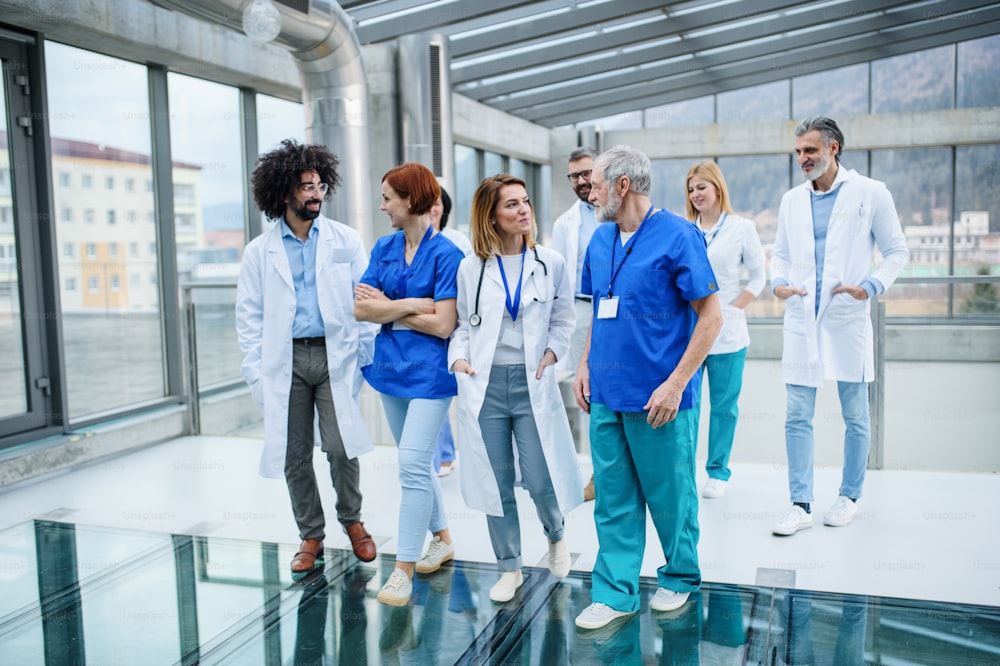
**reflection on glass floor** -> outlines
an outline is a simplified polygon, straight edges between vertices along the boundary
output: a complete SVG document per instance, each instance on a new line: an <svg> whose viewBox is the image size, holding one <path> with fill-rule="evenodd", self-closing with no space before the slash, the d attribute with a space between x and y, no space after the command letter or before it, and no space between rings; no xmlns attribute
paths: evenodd
<svg viewBox="0 0 1000 666"><path fill-rule="evenodd" d="M560 583L543 569L527 568L524 586L512 601L501 606L490 601L487 592L499 575L494 566L453 561L431 576L417 575L411 605L396 609L379 604L374 596L394 565L390 557L363 565L348 552L327 549L325 567L299 582L292 581L287 567L295 546L208 537L158 534L34 520L0 532L0 664L34 665L261 664L641 664L995 664L1000 662L1000 608L844 595L778 588L707 584L681 609L668 613L651 612L646 604L655 591L655 580L643 579L641 611L600 631L578 632L573 617L590 602L589 575L576 572Z"/></svg>

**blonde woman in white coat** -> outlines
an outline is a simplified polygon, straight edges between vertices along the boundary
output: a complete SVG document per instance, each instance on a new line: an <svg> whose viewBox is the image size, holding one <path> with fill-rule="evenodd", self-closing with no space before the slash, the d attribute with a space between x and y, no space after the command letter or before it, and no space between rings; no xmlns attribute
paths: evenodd
<svg viewBox="0 0 1000 666"><path fill-rule="evenodd" d="M533 242L534 214L524 181L506 174L485 178L474 195L470 228L475 254L463 260L458 273L458 327L449 346L449 365L458 381L458 437L463 443L462 491L468 506L486 512L492 545L503 575L490 591L491 600L501 603L511 600L523 583L520 528L514 490L515 445L523 485L532 497L549 543L549 569L556 578L566 577L572 564L563 537L564 515L583 501L583 488L569 425L555 374L555 362L568 351L574 324L573 284L561 256Z"/></svg>
<svg viewBox="0 0 1000 666"><path fill-rule="evenodd" d="M718 165L710 160L695 164L689 171L686 180L687 203L686 208L687 218L696 224L705 236L709 261L718 283L720 303L723 315L723 326L704 363L707 373L710 404L710 415L706 469L709 478L701 491L704 498L719 498L725 493L731 474L729 460L734 442L739 411L738 406L747 349L750 337L744 308L758 296L766 282L765 257L755 224L752 220L735 215L732 208L725 179ZM697 427L703 384L695 414ZM746 283L741 282L744 269L748 275Z"/></svg>

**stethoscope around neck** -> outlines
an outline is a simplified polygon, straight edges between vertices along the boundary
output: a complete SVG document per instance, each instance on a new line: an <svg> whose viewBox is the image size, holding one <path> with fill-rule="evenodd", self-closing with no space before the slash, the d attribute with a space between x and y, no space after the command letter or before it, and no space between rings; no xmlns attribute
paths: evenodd
<svg viewBox="0 0 1000 666"><path fill-rule="evenodd" d="M479 307L481 290L485 271L486 259L482 259L481 268L477 286L474 311L469 318L469 325L473 327L478 327L481 323L481 317L479 314ZM547 265L539 258L537 246L532 248L536 263L542 266L544 273L544 277L548 277ZM533 300L537 302L543 302L536 297ZM557 294L552 300L558 298Z"/></svg>

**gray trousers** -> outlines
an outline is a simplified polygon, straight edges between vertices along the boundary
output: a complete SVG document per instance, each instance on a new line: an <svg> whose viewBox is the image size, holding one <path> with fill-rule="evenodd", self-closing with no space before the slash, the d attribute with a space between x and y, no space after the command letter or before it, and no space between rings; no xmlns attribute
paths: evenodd
<svg viewBox="0 0 1000 666"><path fill-rule="evenodd" d="M358 458L348 458L339 432L329 379L325 346L308 346L293 343L293 370L289 396L287 445L284 471L293 511L301 539L323 539L325 535L325 520L313 464L313 451L315 443L314 417L318 412L321 446L329 463L332 483L337 495L336 509L339 522L344 526L359 521L362 501Z"/></svg>
<svg viewBox="0 0 1000 666"><path fill-rule="evenodd" d="M535 505L538 516L548 540L556 543L563 539L564 517L560 511L552 481L549 474L531 407L525 365L500 365L492 367L483 405L478 419L489 460L498 484L504 516L487 515L490 537L500 570L513 571L522 568L520 527L514 487L515 477L513 438L516 444L522 484L528 491Z"/></svg>

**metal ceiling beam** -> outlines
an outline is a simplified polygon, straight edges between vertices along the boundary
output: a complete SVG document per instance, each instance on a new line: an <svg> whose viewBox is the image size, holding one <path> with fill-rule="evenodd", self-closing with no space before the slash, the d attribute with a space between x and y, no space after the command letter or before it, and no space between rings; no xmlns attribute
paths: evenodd
<svg viewBox="0 0 1000 666"><path fill-rule="evenodd" d="M452 40L451 44L454 59L495 50L524 46L537 40L565 35L578 30L597 30L603 25L635 20L645 13L662 14L670 8L660 0L632 0L627 3L614 1L596 5L573 8L568 12L541 18L502 30Z"/></svg>
<svg viewBox="0 0 1000 666"><path fill-rule="evenodd" d="M807 13L797 13L720 32L686 39L673 43L609 57L599 61L564 66L482 85L455 85L456 91L479 101L577 79L583 76L680 57L692 53L702 52L800 30L814 25L816 19ZM869 0L853 0L842 7L853 16L861 16L867 13L871 4ZM591 53L597 53L607 48L621 45L595 38L588 43ZM898 6L912 2L912 0L896 0L883 5ZM656 30L655 25L643 26ZM645 41L637 38L636 42Z"/></svg>
<svg viewBox="0 0 1000 666"><path fill-rule="evenodd" d="M557 87L505 98L490 99L485 103L508 112L555 102L565 99L579 100L581 96L613 90L623 91L633 86L647 86L654 82L664 82L694 73L710 75L731 64L753 61L753 70L770 69L767 56L774 54L779 57L791 51L825 46L835 42L843 43L868 36L866 48L875 48L883 42L900 41L899 35L905 34L907 39L916 39L926 35L931 25L944 26L944 22L933 24L926 23L926 14L923 8L915 8L898 14L879 16L867 21L836 25L820 32L810 32L784 38L779 41L753 44L743 48L700 56L693 59L651 66L624 72L619 75L591 79L575 85ZM968 16L969 22L991 21L1000 8L977 10ZM914 15L921 21L908 28L898 29L902 25L914 22ZM817 44L817 37L821 35L823 40ZM912 17L903 22L903 17ZM880 57L870 55L869 59Z"/></svg>
<svg viewBox="0 0 1000 666"><path fill-rule="evenodd" d="M608 32L581 43L581 50L586 49L592 53L599 50L634 46L644 41L661 40L673 37L681 37L692 32L722 25L733 20L733 13L722 8L715 7L695 13L678 16L668 16L666 20L628 30ZM537 49L471 65L463 66L460 58L453 58L453 83L457 84L487 78L543 65L562 62L568 57L566 44ZM788 1L780 2L767 2L760 0L751 0L740 4L740 21L810 3Z"/></svg>
<svg viewBox="0 0 1000 666"><path fill-rule="evenodd" d="M464 0L454 3L434 6L399 17L355 27L361 44L387 41L404 34L426 31L445 32L445 27L472 19L489 16L497 16L497 5L491 0ZM533 4L535 0L506 0L505 9Z"/></svg>
<svg viewBox="0 0 1000 666"><path fill-rule="evenodd" d="M917 39L908 39L890 43L872 44L865 48L852 48L817 59L801 60L802 54L794 54L784 59L784 65L773 60L774 69L760 69L760 63L719 76L716 80L697 79L672 88L667 83L662 86L667 92L633 96L621 91L602 97L590 97L517 111L513 114L545 126L554 127L579 123L594 119L686 100L815 73L893 56L998 34L1000 30L1000 21L973 24L965 29L933 34Z"/></svg>

